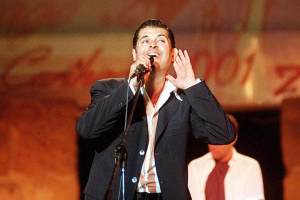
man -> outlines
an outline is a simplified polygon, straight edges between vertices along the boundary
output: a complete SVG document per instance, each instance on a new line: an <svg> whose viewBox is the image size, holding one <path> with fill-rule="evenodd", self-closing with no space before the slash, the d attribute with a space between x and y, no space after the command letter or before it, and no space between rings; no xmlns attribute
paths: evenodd
<svg viewBox="0 0 300 200"><path fill-rule="evenodd" d="M187 185L187 163L186 158L188 138L192 135L196 138L200 138L208 142L216 144L228 143L233 140L234 136L231 126L223 110L218 103L203 81L196 79L193 70L187 51L175 49L175 41L173 33L166 25L159 20L151 19L142 23L135 32L133 39L133 62L130 68L129 78L134 73L137 66L144 65L149 71L145 76L145 83L142 88L132 122L128 130L127 141L128 160L125 175L125 187L126 199L148 199L181 200L190 198ZM122 139L121 135L124 125L126 101L126 89L130 84L129 97L129 111L131 107L137 88L137 81L135 77L131 81L124 79L113 79L97 81L92 87L91 92L92 101L87 110L77 122L77 131L82 137L96 140L101 143L96 148L94 160L92 165L88 182L85 191L86 199L102 200L109 187L114 165L113 151L115 147ZM119 188L119 175L117 179L112 181L112 199L117 199ZM173 65L176 77L167 74ZM152 63L149 57L155 57Z"/></svg>
<svg viewBox="0 0 300 200"><path fill-rule="evenodd" d="M225 145L208 145L209 152L203 156L194 160L189 164L188 169L189 178L188 183L190 192L193 200L235 200L260 200L264 199L264 190L261 170L258 162L254 159L238 153L234 147L237 137L232 143ZM228 116L234 128L236 134L238 134L238 124L235 118L231 115Z"/></svg>

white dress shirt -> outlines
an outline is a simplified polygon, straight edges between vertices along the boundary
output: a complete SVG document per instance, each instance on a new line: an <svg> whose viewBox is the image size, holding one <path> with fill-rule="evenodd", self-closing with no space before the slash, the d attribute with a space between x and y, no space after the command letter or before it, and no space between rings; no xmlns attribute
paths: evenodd
<svg viewBox="0 0 300 200"><path fill-rule="evenodd" d="M155 193L161 193L161 190L156 170L155 160L154 156L155 144L155 139L156 127L160 108L166 103L170 96L173 91L175 96L179 101L183 101L177 93L177 89L170 81L166 81L163 89L156 104L157 105L153 105L144 87L141 87L141 94L143 95L145 104L147 118L148 130L148 145L144 161L142 168L137 190L139 192L145 192L149 193L151 192L147 185L149 183L153 185L154 181L156 186ZM134 88L130 85L132 91L135 93ZM154 180L152 179L154 175Z"/></svg>
<svg viewBox="0 0 300 200"><path fill-rule="evenodd" d="M230 161L228 162L229 168L225 177L224 183L225 199L228 200L264 200L264 195L263 182L261 170L259 163L254 159L239 153L234 149L233 151L233 155ZM215 165L215 161L213 158L211 153L208 153L203 156L191 161L188 167L188 184L191 195L193 200L205 200L205 191L206 181L210 173L213 169Z"/></svg>

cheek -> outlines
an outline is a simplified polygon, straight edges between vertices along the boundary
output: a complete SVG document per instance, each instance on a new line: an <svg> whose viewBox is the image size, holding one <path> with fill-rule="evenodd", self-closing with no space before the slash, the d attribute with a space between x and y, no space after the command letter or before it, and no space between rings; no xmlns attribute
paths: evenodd
<svg viewBox="0 0 300 200"><path fill-rule="evenodd" d="M165 61L172 61L173 59L171 52L167 50L168 51L164 51L163 54L163 56L162 56Z"/></svg>
<svg viewBox="0 0 300 200"><path fill-rule="evenodd" d="M144 55L145 51L144 48L139 48L136 52L136 57L138 58Z"/></svg>

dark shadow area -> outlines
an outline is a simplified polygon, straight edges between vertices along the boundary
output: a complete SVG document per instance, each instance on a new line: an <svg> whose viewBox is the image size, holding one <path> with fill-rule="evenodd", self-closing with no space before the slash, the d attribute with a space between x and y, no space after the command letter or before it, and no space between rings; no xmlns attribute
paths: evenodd
<svg viewBox="0 0 300 200"><path fill-rule="evenodd" d="M85 140L80 137L78 137L78 169L80 188L80 200L84 200L84 196L83 194L84 188L87 182L91 165L93 160L94 154L94 147L92 141L88 140Z"/></svg>
<svg viewBox="0 0 300 200"><path fill-rule="evenodd" d="M283 179L285 174L284 163L283 165L282 155L280 131L280 111L275 109L273 110L250 111L244 112L235 112L231 113L237 118L240 128L240 133L238 141L236 145L236 149L241 153L247 155L256 159L260 163L262 171L264 183L265 195L266 200L283 200Z"/></svg>

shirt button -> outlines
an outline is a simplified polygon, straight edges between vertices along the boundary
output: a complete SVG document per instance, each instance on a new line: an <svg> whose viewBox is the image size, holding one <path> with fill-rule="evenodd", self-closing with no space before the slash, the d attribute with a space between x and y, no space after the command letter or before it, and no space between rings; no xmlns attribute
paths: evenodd
<svg viewBox="0 0 300 200"><path fill-rule="evenodd" d="M139 155L143 156L145 153L145 151L144 150L140 150L139 153Z"/></svg>
<svg viewBox="0 0 300 200"><path fill-rule="evenodd" d="M131 179L132 183L136 183L137 181L137 177L134 177Z"/></svg>

